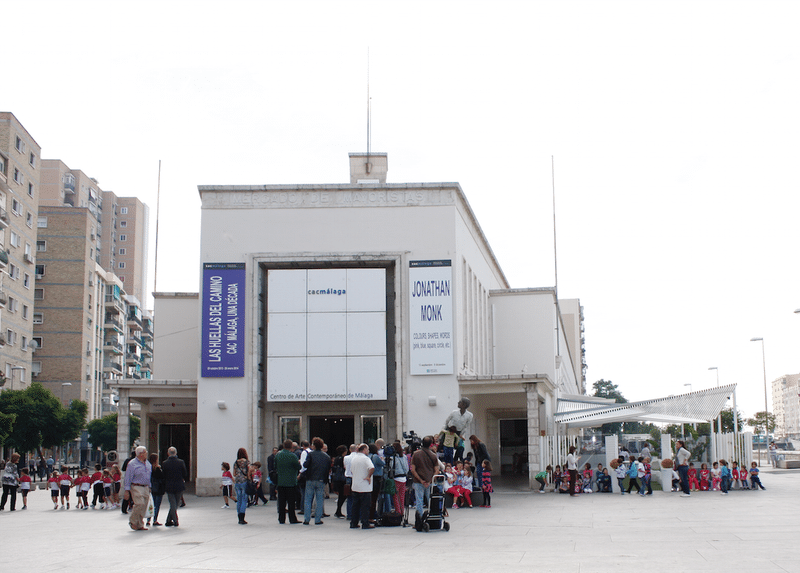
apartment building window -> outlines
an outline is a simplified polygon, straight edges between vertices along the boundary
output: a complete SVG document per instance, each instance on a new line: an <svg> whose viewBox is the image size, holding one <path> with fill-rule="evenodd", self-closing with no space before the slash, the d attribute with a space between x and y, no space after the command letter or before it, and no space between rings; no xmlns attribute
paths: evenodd
<svg viewBox="0 0 800 573"><path fill-rule="evenodd" d="M16 332L10 329L7 329L6 334L6 343L10 346L14 346L16 336Z"/></svg>
<svg viewBox="0 0 800 573"><path fill-rule="evenodd" d="M43 324L44 320L43 319L43 313L41 312L34 312L33 315L33 321L32 319L33 324Z"/></svg>
<svg viewBox="0 0 800 573"><path fill-rule="evenodd" d="M29 164L34 167L35 167L36 159L36 157L34 153L30 153L29 160Z"/></svg>
<svg viewBox="0 0 800 573"><path fill-rule="evenodd" d="M38 264L35 266L35 270L36 278L41 278L45 276L45 271L46 265L42 264Z"/></svg>
<svg viewBox="0 0 800 573"><path fill-rule="evenodd" d="M28 349L28 340L26 336L22 336L21 339L21 348L23 351L27 351Z"/></svg>
<svg viewBox="0 0 800 573"><path fill-rule="evenodd" d="M34 193L34 187L32 183L29 183L28 186L28 195L32 197L33 197Z"/></svg>
<svg viewBox="0 0 800 573"><path fill-rule="evenodd" d="M18 152L23 153L25 152L25 142L18 136L16 136L15 143L15 147Z"/></svg>
<svg viewBox="0 0 800 573"><path fill-rule="evenodd" d="M26 224L28 228L32 228L33 226L33 214L29 211L26 216Z"/></svg>
<svg viewBox="0 0 800 573"><path fill-rule="evenodd" d="M120 234L119 237L119 241L126 241L127 239L127 235L123 234Z"/></svg>
<svg viewBox="0 0 800 573"><path fill-rule="evenodd" d="M20 245L20 237L16 232L12 231L11 232L10 241L11 245L15 247L19 247Z"/></svg>
<svg viewBox="0 0 800 573"><path fill-rule="evenodd" d="M30 287L30 283L31 275L28 273L24 273L23 276L23 286L27 289L31 288Z"/></svg>
<svg viewBox="0 0 800 573"><path fill-rule="evenodd" d="M37 252L44 252L48 249L47 248L46 240L37 240L36 248Z"/></svg>
<svg viewBox="0 0 800 573"><path fill-rule="evenodd" d="M29 319L29 306L27 305L23 305L22 310L22 317L25 321Z"/></svg>
<svg viewBox="0 0 800 573"><path fill-rule="evenodd" d="M14 297L9 296L8 299L7 307L8 311L12 313L16 312L17 308L18 302Z"/></svg>
<svg viewBox="0 0 800 573"><path fill-rule="evenodd" d="M47 228L48 224L48 218L45 216L40 216L38 217L37 226L39 228Z"/></svg>
<svg viewBox="0 0 800 573"><path fill-rule="evenodd" d="M120 213L121 215L125 215L128 214L128 208L126 207L121 207L120 209Z"/></svg>
<svg viewBox="0 0 800 573"><path fill-rule="evenodd" d="M8 273L10 277L14 280L17 280L19 276L19 269L15 264L11 263L10 262L8 269Z"/></svg>
<svg viewBox="0 0 800 573"><path fill-rule="evenodd" d="M41 374L42 368L42 361L32 361L31 366L32 366L31 371L32 376L35 377Z"/></svg>
<svg viewBox="0 0 800 573"><path fill-rule="evenodd" d="M12 212L17 215L21 214L22 207L21 209L21 204L18 200L14 199L12 199Z"/></svg>
<svg viewBox="0 0 800 573"><path fill-rule="evenodd" d="M35 343L37 348L42 348L43 344L43 338L40 336L34 336L31 341Z"/></svg>
<svg viewBox="0 0 800 573"><path fill-rule="evenodd" d="M27 262L33 262L32 248L31 244L26 242L25 245L24 249L25 259Z"/></svg>
<svg viewBox="0 0 800 573"><path fill-rule="evenodd" d="M21 185L24 181L24 177L22 173L20 172L18 168L14 168L13 178L16 183Z"/></svg>
<svg viewBox="0 0 800 573"><path fill-rule="evenodd" d="M118 277L120 281L120 282L124 283L125 281L125 276L120 276Z"/></svg>
<svg viewBox="0 0 800 573"><path fill-rule="evenodd" d="M118 267L120 269L124 269L125 267L125 262L119 262Z"/></svg>
<svg viewBox="0 0 800 573"><path fill-rule="evenodd" d="M42 288L37 288L35 289L34 290L34 300L43 300L44 298L44 289Z"/></svg>
<svg viewBox="0 0 800 573"><path fill-rule="evenodd" d="M118 254L121 255L126 255L126 248L120 248Z"/></svg>
<svg viewBox="0 0 800 573"><path fill-rule="evenodd" d="M123 221L125 220L121 221L120 222L119 224L120 228L126 228L127 226L127 221Z"/></svg>
<svg viewBox="0 0 800 573"><path fill-rule="evenodd" d="M5 176L6 172L6 165L4 160L3 157L0 157L0 173L4 174Z"/></svg>

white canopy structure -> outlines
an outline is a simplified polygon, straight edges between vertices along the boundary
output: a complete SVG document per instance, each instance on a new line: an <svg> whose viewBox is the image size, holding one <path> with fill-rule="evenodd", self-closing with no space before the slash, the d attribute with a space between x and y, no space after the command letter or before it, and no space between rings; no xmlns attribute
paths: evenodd
<svg viewBox="0 0 800 573"><path fill-rule="evenodd" d="M644 401L625 403L617 403L612 400L590 396L564 395L559 396L555 421L570 428L594 427L613 422L644 422L664 424L701 423L716 419L735 390L736 384L732 384L698 391Z"/></svg>

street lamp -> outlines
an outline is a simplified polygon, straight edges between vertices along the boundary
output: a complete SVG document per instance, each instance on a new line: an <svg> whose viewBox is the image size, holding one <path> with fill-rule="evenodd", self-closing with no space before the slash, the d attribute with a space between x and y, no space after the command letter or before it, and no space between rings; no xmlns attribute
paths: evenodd
<svg viewBox="0 0 800 573"><path fill-rule="evenodd" d="M764 339L761 337L755 337L750 339L751 342L760 341L762 344L762 355L763 377L764 381L765 403L765 438L764 445L766 448L768 436L768 408L767 385L765 362ZM761 467L761 448L759 448L759 458L758 463Z"/></svg>

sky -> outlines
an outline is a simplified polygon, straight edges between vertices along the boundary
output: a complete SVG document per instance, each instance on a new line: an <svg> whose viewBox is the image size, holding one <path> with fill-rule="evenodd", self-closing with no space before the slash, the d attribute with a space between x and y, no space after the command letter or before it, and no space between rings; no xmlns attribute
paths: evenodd
<svg viewBox="0 0 800 573"><path fill-rule="evenodd" d="M403 2L84 1L0 0L6 72L0 109L13 112L41 146L43 159L58 159L98 180L101 189L139 198L151 208L151 264L155 259L156 213L159 217L157 283L150 290L193 293L199 290L200 184L348 183L348 152L366 151L369 93L372 151L389 153L389 182L459 182L512 288L557 286L560 298L579 298L584 309L588 385L599 379L611 380L628 400L645 400L714 386L737 383L737 404L747 417L764 409L764 381L800 371L800 271L798 263L800 120L800 2L567 1Z"/></svg>

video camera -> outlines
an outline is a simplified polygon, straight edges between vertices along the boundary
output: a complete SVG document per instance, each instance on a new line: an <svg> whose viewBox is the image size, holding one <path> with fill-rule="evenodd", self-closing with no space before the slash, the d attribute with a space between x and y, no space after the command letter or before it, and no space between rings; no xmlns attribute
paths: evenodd
<svg viewBox="0 0 800 573"><path fill-rule="evenodd" d="M403 432L403 437L406 443L409 447L412 454L421 447L422 443L422 439L412 430L408 432Z"/></svg>

